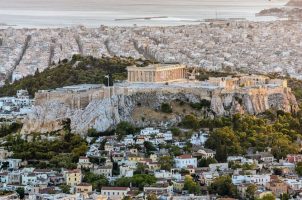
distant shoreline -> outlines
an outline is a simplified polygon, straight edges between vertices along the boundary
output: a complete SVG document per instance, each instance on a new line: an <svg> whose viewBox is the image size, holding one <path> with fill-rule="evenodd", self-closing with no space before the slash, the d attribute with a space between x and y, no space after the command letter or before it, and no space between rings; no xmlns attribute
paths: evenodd
<svg viewBox="0 0 302 200"><path fill-rule="evenodd" d="M0 25L1 28L13 26L16 28L57 28L72 27L82 25L91 28L96 28L102 25L113 27L116 26L122 27L127 26L175 26L196 24L211 19L243 19L251 21L270 21L276 19L271 17L256 17L255 14L265 9L269 9L275 7L282 7L286 4L286 0L273 0L269 2L261 0L235 0L231 2L224 0L200 1L186 0L188 1L178 0L174 0L172 5L171 1L165 2L161 2L157 0L142 0L138 3L132 0L125 0L119 3L102 0L95 1L85 0L79 0L79 4L72 5L68 4L69 0L61 0L59 4L55 4L48 0L44 0L43 3L29 0L26 4L16 0L11 0L9 5L5 4L4 0L0 0L0 5L3 4L4 6L0 8L0 15L1 23L5 24L8 26Z"/></svg>

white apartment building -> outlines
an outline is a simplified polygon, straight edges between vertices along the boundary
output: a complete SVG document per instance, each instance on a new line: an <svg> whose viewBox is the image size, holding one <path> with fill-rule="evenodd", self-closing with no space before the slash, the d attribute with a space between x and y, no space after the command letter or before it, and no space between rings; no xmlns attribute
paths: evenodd
<svg viewBox="0 0 302 200"><path fill-rule="evenodd" d="M172 177L172 173L165 170L159 170L161 171L156 171L154 172L154 176L159 179L171 179Z"/></svg>
<svg viewBox="0 0 302 200"><path fill-rule="evenodd" d="M270 174L263 174L261 175L233 175L232 178L232 183L236 185L238 185L244 183L251 183L259 185L266 185L266 183L270 182Z"/></svg>
<svg viewBox="0 0 302 200"><path fill-rule="evenodd" d="M140 135L145 135L143 136L152 135L156 135L160 133L160 130L159 129L155 129L150 127L148 128L143 129L140 131Z"/></svg>
<svg viewBox="0 0 302 200"><path fill-rule="evenodd" d="M220 171L224 171L228 169L228 163L214 163L209 165L210 171L215 171L219 170Z"/></svg>
<svg viewBox="0 0 302 200"><path fill-rule="evenodd" d="M130 145L135 144L134 137L133 135L126 135L125 139L124 137L124 142L122 142L126 145Z"/></svg>
<svg viewBox="0 0 302 200"><path fill-rule="evenodd" d="M173 139L173 135L171 131L167 131L169 132L163 133L164 140L167 141L172 141Z"/></svg>
<svg viewBox="0 0 302 200"><path fill-rule="evenodd" d="M174 159L176 168L189 168L187 167L191 166L195 168L197 167L197 158L193 158L192 155L182 155L178 156Z"/></svg>
<svg viewBox="0 0 302 200"><path fill-rule="evenodd" d="M22 182L22 185L33 185L37 184L37 176L33 173L28 173L26 174L22 174L21 178Z"/></svg>
<svg viewBox="0 0 302 200"><path fill-rule="evenodd" d="M296 190L301 190L302 188L302 180L300 179L285 179L284 181L289 185L291 189Z"/></svg>

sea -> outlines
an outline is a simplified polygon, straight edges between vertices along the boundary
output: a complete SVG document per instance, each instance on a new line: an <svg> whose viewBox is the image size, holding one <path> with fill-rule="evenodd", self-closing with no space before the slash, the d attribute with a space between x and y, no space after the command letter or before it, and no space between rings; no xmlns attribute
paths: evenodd
<svg viewBox="0 0 302 200"><path fill-rule="evenodd" d="M256 21L262 21L273 20L276 18L270 17L256 17L255 14L264 9L276 7L281 7L286 4L286 0L0 0L0 28L4 27L27 28L44 28L67 27L81 25L89 27L98 27L102 25L111 26L168 26L188 24L196 24L207 19L216 19L239 18Z"/></svg>

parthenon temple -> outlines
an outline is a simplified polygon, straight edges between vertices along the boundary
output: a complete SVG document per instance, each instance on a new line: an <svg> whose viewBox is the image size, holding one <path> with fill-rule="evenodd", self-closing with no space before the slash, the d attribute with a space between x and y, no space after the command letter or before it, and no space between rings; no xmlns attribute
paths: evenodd
<svg viewBox="0 0 302 200"><path fill-rule="evenodd" d="M184 80L186 77L186 67L185 65L175 64L171 65L153 64L155 65L150 65L146 67L143 67L131 66L127 68L128 74L128 82L171 82L175 81Z"/></svg>

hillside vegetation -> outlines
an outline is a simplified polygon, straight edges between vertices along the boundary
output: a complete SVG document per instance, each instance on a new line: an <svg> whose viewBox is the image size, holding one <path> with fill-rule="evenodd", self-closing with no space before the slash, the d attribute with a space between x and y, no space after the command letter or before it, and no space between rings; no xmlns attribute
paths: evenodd
<svg viewBox="0 0 302 200"><path fill-rule="evenodd" d="M34 75L28 76L12 84L6 83L4 87L0 88L0 96L11 96L15 95L17 90L22 89L27 89L30 95L34 97L34 93L39 90L50 89L54 89L60 87L71 85L88 83L93 84L107 83L107 78L106 80L105 75L109 74L113 75L110 82L114 81L123 80L127 79L126 67L131 65L144 66L149 64L149 61L137 60L132 58L118 57L110 57L94 58L90 56L86 57L78 55L74 55L70 61L64 59L61 63L54 67L49 68L42 72L37 71Z"/></svg>
<svg viewBox="0 0 302 200"><path fill-rule="evenodd" d="M20 80L13 83L14 84L6 83L0 90L0 97L7 96L14 96L17 90L23 89L27 89L33 98L35 92L42 90L53 89L65 86L88 83L89 84L107 84L107 80L104 75L110 74L110 85L112 85L114 81L121 81L127 79L127 74L126 67L131 65L144 66L150 65L151 61L138 59L138 61L130 57L108 57L96 58L89 56L74 55L71 60L65 59L56 66L51 67L42 72L37 72L33 75L28 76ZM197 79L202 81L207 79L210 77L234 76L236 73L225 72L207 71L203 69L199 69ZM288 77L286 77L288 80L288 84L292 89L297 98L298 102L302 103L302 81ZM284 78L277 74L269 74L268 76L272 78Z"/></svg>

